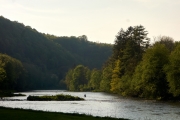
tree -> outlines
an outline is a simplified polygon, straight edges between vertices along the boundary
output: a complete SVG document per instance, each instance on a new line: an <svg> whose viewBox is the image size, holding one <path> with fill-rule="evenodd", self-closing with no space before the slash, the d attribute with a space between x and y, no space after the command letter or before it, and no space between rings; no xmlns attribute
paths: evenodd
<svg viewBox="0 0 180 120"><path fill-rule="evenodd" d="M117 60L115 64L115 67L112 72L112 77L110 85L111 85L111 90L110 88L111 92L116 93L118 93L120 90L119 83L120 85L120 60Z"/></svg>
<svg viewBox="0 0 180 120"><path fill-rule="evenodd" d="M123 56L123 52L126 47L126 45L128 41L132 41L134 42L132 46L135 48L136 46L136 52L137 52L141 53L143 49L143 52L145 48L148 48L150 39L147 36L148 32L144 30L146 29L141 25L140 26L136 26L132 27L131 26L125 31L122 29L119 31L117 37L116 35L115 43L113 47L113 56L115 59L119 59L117 58Z"/></svg>
<svg viewBox="0 0 180 120"><path fill-rule="evenodd" d="M15 89L20 87L19 84L21 84L22 79L21 75L22 76L24 72L24 69L22 63L18 60L9 56L4 54L0 54L0 77L1 75L0 82L1 80L0 89L3 90L15 90ZM21 88L23 87L22 85Z"/></svg>
<svg viewBox="0 0 180 120"><path fill-rule="evenodd" d="M87 36L85 35L81 35L83 36L79 36L78 38L83 41L87 42L88 40Z"/></svg>
<svg viewBox="0 0 180 120"><path fill-rule="evenodd" d="M165 68L167 76L167 79L169 83L169 92L173 94L174 97L176 97L180 96L180 78L179 80L180 76L180 43L178 43L174 50L170 55L169 59L169 63L168 66L167 64Z"/></svg>
<svg viewBox="0 0 180 120"><path fill-rule="evenodd" d="M102 76L100 84L100 89L101 91L110 92L110 88L111 88L110 84L112 77L112 66L109 62L109 65L107 62L108 65L103 68L102 72Z"/></svg>
<svg viewBox="0 0 180 120"><path fill-rule="evenodd" d="M73 70L71 68L66 74L65 78L65 82L67 87L67 89L72 89L74 88L70 88L72 87L70 83L71 83L71 81L73 78Z"/></svg>
<svg viewBox="0 0 180 120"><path fill-rule="evenodd" d="M164 44L166 48L170 51L174 51L173 50L175 47L174 39L170 37L166 36L160 36L156 38L155 37L155 42L156 40L155 45L157 43Z"/></svg>
<svg viewBox="0 0 180 120"><path fill-rule="evenodd" d="M82 66L84 65L79 65L74 69L72 79L70 82L70 87L71 85L70 90L75 91L80 91L80 85L82 87L83 86L89 83L88 82L88 81L86 73L87 73L88 69L89 68Z"/></svg>
<svg viewBox="0 0 180 120"><path fill-rule="evenodd" d="M145 89L144 79L143 81L142 74L144 70L143 66L143 62L141 61L139 65L138 64L133 75L133 78L132 79L130 88L132 92L132 96L139 97L137 96L142 97L143 89L144 87Z"/></svg>
<svg viewBox="0 0 180 120"><path fill-rule="evenodd" d="M100 88L101 75L101 71L96 69L93 69L91 73L90 81L89 82L89 86L91 89L92 90L99 90Z"/></svg>
<svg viewBox="0 0 180 120"><path fill-rule="evenodd" d="M149 46L149 40L150 40L147 36L148 33L146 32L144 27L140 25L141 26L136 26L132 27L130 26L125 32L122 28L116 37L115 43L113 47L113 54L111 59L112 61L112 69L113 67L112 76L111 87L111 91L121 93L119 94L126 95L131 94L131 92L129 89L131 85L132 76L134 72L136 67L142 59L142 56L145 51Z"/></svg>
<svg viewBox="0 0 180 120"><path fill-rule="evenodd" d="M113 47L113 55L112 55L114 62L118 59L121 61L121 66L120 64L121 72L121 76L122 76L128 72L129 75L129 73L131 74L134 72L135 68L139 62L140 60L141 62L142 54L144 53L145 49L147 49L149 45L149 38L147 38L147 34L148 34L144 27L140 25L141 26L129 27L125 32L122 28L116 37L115 43Z"/></svg>
<svg viewBox="0 0 180 120"><path fill-rule="evenodd" d="M167 97L168 91L167 93L168 88L168 84L166 79L166 75L164 70L164 66L168 63L168 58L169 52L165 45L160 44L156 44L151 48L147 49L146 53L144 54L142 62L138 65L134 74L132 83L134 88L133 88L141 97L152 98L162 99Z"/></svg>

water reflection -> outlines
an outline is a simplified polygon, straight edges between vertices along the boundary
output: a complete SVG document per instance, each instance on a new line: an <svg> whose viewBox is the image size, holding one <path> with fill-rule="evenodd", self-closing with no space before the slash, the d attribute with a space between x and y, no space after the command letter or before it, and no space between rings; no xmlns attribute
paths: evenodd
<svg viewBox="0 0 180 120"><path fill-rule="evenodd" d="M26 99L28 95L48 95L65 94L69 94L75 96L82 97L86 100L84 101L0 101L0 106L10 107L15 108L19 108L30 109L48 111L62 112L69 113L83 113L92 115L97 116L107 116L119 118L127 118L135 120L145 120L143 119L150 120L179 120L180 118L180 108L179 104L176 104L164 102L159 102L148 100L143 100L124 98L116 95L99 92L71 92L55 90L47 91L42 90L44 91L36 91L22 92L22 94L26 94L27 96L20 97L6 98L7 99L15 99L24 100ZM83 96L86 94L86 97Z"/></svg>

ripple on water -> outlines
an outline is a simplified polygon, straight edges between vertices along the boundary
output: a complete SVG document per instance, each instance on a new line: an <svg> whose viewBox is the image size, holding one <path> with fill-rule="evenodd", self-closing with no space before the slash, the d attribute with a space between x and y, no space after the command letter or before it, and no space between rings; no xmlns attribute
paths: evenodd
<svg viewBox="0 0 180 120"><path fill-rule="evenodd" d="M165 112L162 113L165 114L169 114L171 113Z"/></svg>
<svg viewBox="0 0 180 120"><path fill-rule="evenodd" d="M79 104L77 103L70 103L73 104Z"/></svg>

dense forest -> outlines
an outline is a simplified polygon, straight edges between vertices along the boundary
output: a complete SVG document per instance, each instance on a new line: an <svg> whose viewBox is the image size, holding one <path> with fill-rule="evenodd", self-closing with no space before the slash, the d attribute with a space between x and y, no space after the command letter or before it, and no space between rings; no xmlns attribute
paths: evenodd
<svg viewBox="0 0 180 120"><path fill-rule="evenodd" d="M97 43L88 41L87 37L84 35L77 37L71 36L73 37L58 37L53 35L41 33L34 29L21 23L15 21L13 22L1 16L0 17L0 77L1 75L0 82L0 89L3 90L10 89L17 90L42 89L63 89L67 87L62 80L65 76L67 71L71 69L80 64L87 66L89 68L95 68L100 69L103 63L111 56L112 52L112 45L108 44L101 43Z"/></svg>
<svg viewBox="0 0 180 120"><path fill-rule="evenodd" d="M91 69L96 68L100 69L105 61L109 58L112 53L112 45L108 44L100 43L89 42L87 36L83 35L78 37L56 37L52 35L46 34L45 36L54 42L61 45L62 47L66 49L66 51L67 51L72 54L74 58L77 62L78 64L82 64L89 67Z"/></svg>
<svg viewBox="0 0 180 120"><path fill-rule="evenodd" d="M125 96L139 97L144 98L161 100L178 99L180 98L180 42L175 42L172 38L165 36L157 37L154 44L150 44L150 39L147 37L148 33L142 25L138 26L130 27L126 30L121 29L118 33L116 37L115 42L113 46L113 52L110 58L106 61L101 70L94 69L90 70L89 68L82 65L78 65L73 69L69 70L66 76L65 81L67 85L69 90L76 91L104 91L108 92L115 93Z"/></svg>

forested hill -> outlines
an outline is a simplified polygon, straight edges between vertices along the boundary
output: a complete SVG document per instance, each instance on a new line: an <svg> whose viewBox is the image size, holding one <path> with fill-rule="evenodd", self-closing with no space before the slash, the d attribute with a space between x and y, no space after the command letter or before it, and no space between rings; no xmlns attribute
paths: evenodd
<svg viewBox="0 0 180 120"><path fill-rule="evenodd" d="M76 59L78 63L78 64L82 64L86 66L87 66L92 69L95 68L101 68L103 64L108 58L112 53L112 45L108 44L101 43L97 43L88 41L87 36L83 35L78 37L71 36L73 37L57 37L52 35L46 34L45 36L54 42L59 44L65 49L73 55Z"/></svg>
<svg viewBox="0 0 180 120"><path fill-rule="evenodd" d="M21 61L26 71L26 89L46 89L55 88L59 87L59 81L62 80L68 70L68 69L72 68L78 64L82 64L91 68L100 68L104 62L107 60L111 53L112 46L111 45L89 42L84 36L78 37L57 37L52 35L48 35L40 33L36 30L17 22L13 22L1 16L0 17L0 53L8 55Z"/></svg>

